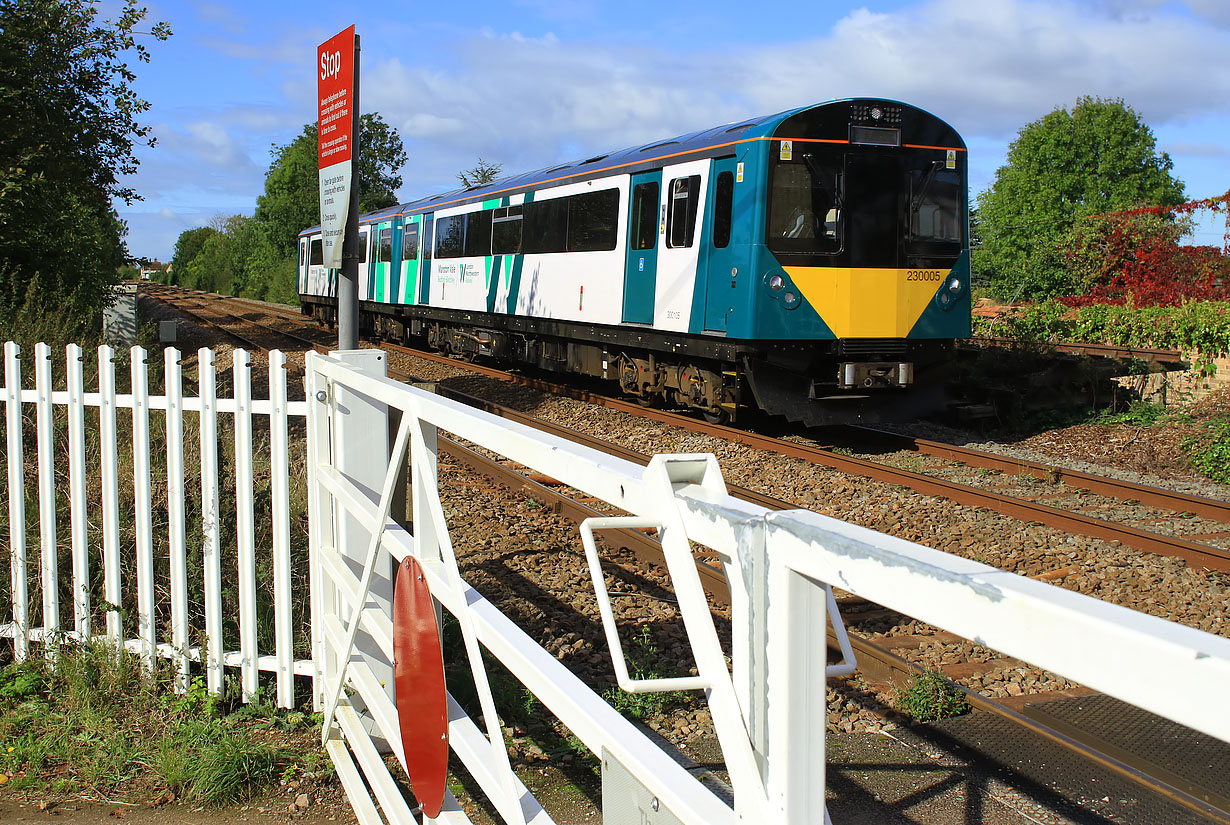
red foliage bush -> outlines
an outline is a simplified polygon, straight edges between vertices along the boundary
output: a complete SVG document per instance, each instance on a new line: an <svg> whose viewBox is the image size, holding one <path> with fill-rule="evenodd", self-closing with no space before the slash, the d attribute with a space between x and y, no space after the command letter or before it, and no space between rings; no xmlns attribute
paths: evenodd
<svg viewBox="0 0 1230 825"><path fill-rule="evenodd" d="M1219 198L1191 202L1174 207L1152 207L1088 217L1079 223L1070 234L1065 245L1065 255L1080 285L1082 294L1059 298L1068 306L1076 307L1099 303L1120 304L1129 303L1136 306L1178 306L1187 300L1230 300L1230 224L1224 248L1183 246L1178 242L1194 223L1194 216L1201 211L1224 212L1230 202L1229 193Z"/></svg>

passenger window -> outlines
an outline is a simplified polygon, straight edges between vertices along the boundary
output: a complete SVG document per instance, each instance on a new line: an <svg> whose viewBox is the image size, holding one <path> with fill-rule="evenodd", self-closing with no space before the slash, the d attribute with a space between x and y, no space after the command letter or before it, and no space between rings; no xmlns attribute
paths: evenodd
<svg viewBox="0 0 1230 825"><path fill-rule="evenodd" d="M444 217L436 219L436 258L442 258L460 257L464 251L464 240L465 216L460 214L455 216Z"/></svg>
<svg viewBox="0 0 1230 825"><path fill-rule="evenodd" d="M523 252L527 254L541 254L563 252L567 250L568 198L555 198L526 205L524 219Z"/></svg>
<svg viewBox="0 0 1230 825"><path fill-rule="evenodd" d="M571 252L590 251L608 251L616 249L619 202L619 189L612 188L600 191L575 195L569 198L567 250Z"/></svg>
<svg viewBox="0 0 1230 825"><path fill-rule="evenodd" d="M366 263L368 259L368 232L365 230L360 232L359 253L359 263Z"/></svg>
<svg viewBox="0 0 1230 825"><path fill-rule="evenodd" d="M725 248L729 245L731 237L734 177L732 173L728 171L718 174L715 188L714 205L713 242L714 248Z"/></svg>
<svg viewBox="0 0 1230 825"><path fill-rule="evenodd" d="M657 234L658 212L660 187L657 181L635 185L633 192L632 223L633 227L632 250L649 250L655 247Z"/></svg>
<svg viewBox="0 0 1230 825"><path fill-rule="evenodd" d="M409 261L416 260L418 256L419 236L419 227L417 223L405 226L403 234L403 240L402 261Z"/></svg>
<svg viewBox="0 0 1230 825"><path fill-rule="evenodd" d="M391 262L392 256L392 228L380 229L378 256L378 261L383 262Z"/></svg>
<svg viewBox="0 0 1230 825"><path fill-rule="evenodd" d="M305 262L306 252L306 241L301 241L299 245L299 250L298 263L301 268Z"/></svg>
<svg viewBox="0 0 1230 825"><path fill-rule="evenodd" d="M518 205L499 208L493 211L492 248L492 255L516 254L521 252L522 238L522 219L523 207Z"/></svg>
<svg viewBox="0 0 1230 825"><path fill-rule="evenodd" d="M484 257L491 254L492 210L487 210L466 215L464 254L468 257Z"/></svg>
<svg viewBox="0 0 1230 825"><path fill-rule="evenodd" d="M323 245L321 239L315 239L311 241L310 249L309 264L313 266L323 265Z"/></svg>
<svg viewBox="0 0 1230 825"><path fill-rule="evenodd" d="M698 174L684 178L673 179L669 186L670 199L668 205L667 236L667 246L674 248L690 247L693 243L695 222L699 198L699 190L700 178Z"/></svg>

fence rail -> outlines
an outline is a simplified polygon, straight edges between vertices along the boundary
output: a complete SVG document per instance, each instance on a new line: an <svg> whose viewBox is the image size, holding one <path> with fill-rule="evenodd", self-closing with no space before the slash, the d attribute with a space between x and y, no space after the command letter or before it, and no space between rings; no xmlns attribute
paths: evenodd
<svg viewBox="0 0 1230 825"><path fill-rule="evenodd" d="M186 690L191 662L201 663L210 692L221 692L226 668L238 668L245 702L256 697L261 671L276 674L276 702L283 707L294 706L294 676L315 676L311 659L293 657L289 452L289 421L306 415L306 402L289 402L284 354L269 353L269 399L253 399L250 356L236 349L232 358L233 397L218 397L214 353L205 347L197 352L197 396L185 395L180 351L170 347L163 352L164 395L150 395L147 353L140 346L130 349L129 392L117 391L115 352L106 345L97 350L97 391L87 393L82 349L68 345L63 389L55 388L50 347L36 345L33 360L34 388L23 388L21 350L11 341L5 345L4 388L7 460L11 621L0 626L0 637L12 638L16 660L28 657L30 642L51 639L83 640L100 638L138 653L148 669L159 657L173 662L177 690ZM221 512L220 481L228 469L219 454L219 417L233 425L236 554L238 649L224 649L223 580L223 525L233 514ZM262 652L256 647L262 620L257 598L253 463L259 456L271 466L268 494L272 511L271 553L273 650ZM28 551L25 411L34 406L39 550L36 576ZM186 413L196 415L199 440L199 487L189 491L185 460L185 424ZM200 593L190 589L189 529L202 537ZM71 616L61 615L60 558L71 558ZM56 475L68 475L68 513L62 513ZM154 507L166 509L166 534L154 535ZM269 439L257 442L253 435L253 418L266 419ZM122 500L121 474L131 473L131 511ZM189 498L199 500L200 523L188 525ZM204 625L191 640L189 616L203 613ZM99 487L93 508L87 482L95 470ZM162 424L166 440L151 441L151 421ZM55 451L67 440L67 473ZM41 593L41 612L30 602L31 585ZM92 620L102 610L106 632L97 633ZM121 425L131 432L131 443L120 444ZM101 530L90 531L91 518L101 521ZM166 496L154 498L161 481Z"/></svg>

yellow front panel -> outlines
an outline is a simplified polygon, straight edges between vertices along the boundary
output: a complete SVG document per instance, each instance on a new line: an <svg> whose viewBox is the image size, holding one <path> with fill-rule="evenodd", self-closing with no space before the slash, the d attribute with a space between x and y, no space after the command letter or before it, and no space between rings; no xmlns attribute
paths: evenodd
<svg viewBox="0 0 1230 825"><path fill-rule="evenodd" d="M786 267L785 271L838 338L905 338L944 281L949 270L931 269L917 270L895 269L810 267Z"/></svg>

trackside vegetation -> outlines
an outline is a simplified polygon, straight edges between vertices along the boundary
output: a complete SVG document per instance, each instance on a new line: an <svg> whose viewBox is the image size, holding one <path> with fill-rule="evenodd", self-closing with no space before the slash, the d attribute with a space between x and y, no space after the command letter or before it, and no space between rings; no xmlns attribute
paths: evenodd
<svg viewBox="0 0 1230 825"><path fill-rule="evenodd" d="M98 643L57 645L55 664L41 656L0 668L0 772L8 793L26 791L61 797L161 799L220 805L248 800L294 780L297 786L329 778L333 768L318 744L320 719L298 712L279 712L268 702L241 705L233 686L220 697L210 696L198 680L184 696L173 693L168 669L145 674L137 657Z"/></svg>

